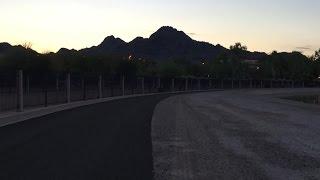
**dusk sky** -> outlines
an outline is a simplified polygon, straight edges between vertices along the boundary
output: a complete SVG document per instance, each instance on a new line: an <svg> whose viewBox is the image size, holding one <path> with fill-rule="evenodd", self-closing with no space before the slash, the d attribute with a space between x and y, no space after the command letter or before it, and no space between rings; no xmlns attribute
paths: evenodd
<svg viewBox="0 0 320 180"><path fill-rule="evenodd" d="M34 49L40 52L49 51L56 51L62 47L79 49L99 44L106 36L113 35L128 42L138 36L148 37L160 27L166 25L172 26L187 33L194 39L222 45L228 47L236 42L240 42L248 46L249 50L269 52L274 50L283 51L302 51L308 55L320 48L320 25L319 21L320 15L320 0L314 0L225 0L142 0L56 0L52 1L46 0L0 0L0 42L8 42L14 45L26 42L31 42Z"/></svg>

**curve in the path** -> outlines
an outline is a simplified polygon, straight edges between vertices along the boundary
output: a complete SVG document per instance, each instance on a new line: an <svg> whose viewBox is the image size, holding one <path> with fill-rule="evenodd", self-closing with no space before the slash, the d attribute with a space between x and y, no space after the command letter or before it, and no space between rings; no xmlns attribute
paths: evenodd
<svg viewBox="0 0 320 180"><path fill-rule="evenodd" d="M152 96L133 98L108 102L74 109L60 112L4 127L0 128L0 179L101 179L116 180L127 179L148 180L152 179L152 149L150 133L150 123L155 105L160 101L168 97L170 95L158 95Z"/></svg>

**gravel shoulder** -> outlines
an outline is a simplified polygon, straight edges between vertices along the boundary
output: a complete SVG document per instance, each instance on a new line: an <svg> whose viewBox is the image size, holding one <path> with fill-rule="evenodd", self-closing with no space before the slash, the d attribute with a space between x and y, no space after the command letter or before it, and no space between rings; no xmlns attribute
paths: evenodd
<svg viewBox="0 0 320 180"><path fill-rule="evenodd" d="M232 179L282 179L286 180L305 179L320 179L320 106L280 99L286 96L308 94L320 94L320 89L274 89L272 90L243 90L225 91L173 96L159 103L154 112L152 124L152 137L155 180L193 180Z"/></svg>

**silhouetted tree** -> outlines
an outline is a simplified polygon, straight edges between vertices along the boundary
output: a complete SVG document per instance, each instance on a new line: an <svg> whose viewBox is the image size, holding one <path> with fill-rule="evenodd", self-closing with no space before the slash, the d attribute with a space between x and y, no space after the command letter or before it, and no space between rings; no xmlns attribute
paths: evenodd
<svg viewBox="0 0 320 180"><path fill-rule="evenodd" d="M319 51L318 49L312 57L311 56L312 63L312 67L313 67L312 71L313 75L315 78L319 78L320 76L320 48Z"/></svg>
<svg viewBox="0 0 320 180"><path fill-rule="evenodd" d="M210 65L210 75L211 77L220 78L237 79L241 79L248 78L249 76L249 65L243 61L241 61L238 57L233 55L228 55L227 53L223 53L218 56L216 60L213 61Z"/></svg>
<svg viewBox="0 0 320 180"><path fill-rule="evenodd" d="M33 44L30 42L25 42L22 44L22 48L23 47L26 49L32 49Z"/></svg>
<svg viewBox="0 0 320 180"><path fill-rule="evenodd" d="M308 58L299 52L285 53L279 53L275 51L261 61L261 70L263 74L263 77L277 79L290 79L303 80L312 79L314 78L312 74L312 61Z"/></svg>
<svg viewBox="0 0 320 180"><path fill-rule="evenodd" d="M240 58L244 55L247 50L247 46L243 45L242 44L238 42L239 43L235 43L235 45L230 46L230 49L233 54L239 58Z"/></svg>
<svg viewBox="0 0 320 180"><path fill-rule="evenodd" d="M320 49L316 51L314 57L314 58L316 61L320 61Z"/></svg>
<svg viewBox="0 0 320 180"><path fill-rule="evenodd" d="M170 62L161 63L159 66L159 72L161 76L166 77L175 77L182 76L186 74L185 69L183 66L183 65L176 63L178 62L172 61L168 61Z"/></svg>
<svg viewBox="0 0 320 180"><path fill-rule="evenodd" d="M63 49L56 53L51 53L39 54L31 49L32 44L27 43L23 46L13 46L2 44L0 51L0 72L9 71L13 72L19 69L23 70L28 74L32 74L40 76L43 74L56 74L68 72L84 74L88 73L110 75L124 75L128 77L145 76L158 76L169 77L188 76L205 77L209 76L214 78L243 79L249 78L274 79L286 79L309 80L319 77L320 73L320 50L316 51L314 55L309 58L299 52L283 53L274 52L260 60L259 69L255 69L244 61L248 56L247 47L238 42L229 48L232 51L223 51L213 61L202 61L194 62L185 57L174 57L170 60L156 63L148 59L141 58L137 59L133 58L129 59L118 54L88 54L80 51Z"/></svg>
<svg viewBox="0 0 320 180"><path fill-rule="evenodd" d="M126 60L122 60L117 64L116 69L116 73L119 75L129 77L135 77L137 74L137 65L133 62Z"/></svg>

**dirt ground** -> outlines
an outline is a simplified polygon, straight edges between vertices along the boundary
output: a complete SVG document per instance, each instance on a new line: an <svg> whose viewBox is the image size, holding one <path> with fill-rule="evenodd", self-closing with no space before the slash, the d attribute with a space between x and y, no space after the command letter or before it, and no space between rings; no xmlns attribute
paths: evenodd
<svg viewBox="0 0 320 180"><path fill-rule="evenodd" d="M152 137L155 180L189 180L254 179L281 179L285 180L320 179L320 106L281 99L283 96L320 94L320 89L271 89L269 90L235 90L174 96L167 99L158 104L154 112L152 126Z"/></svg>

